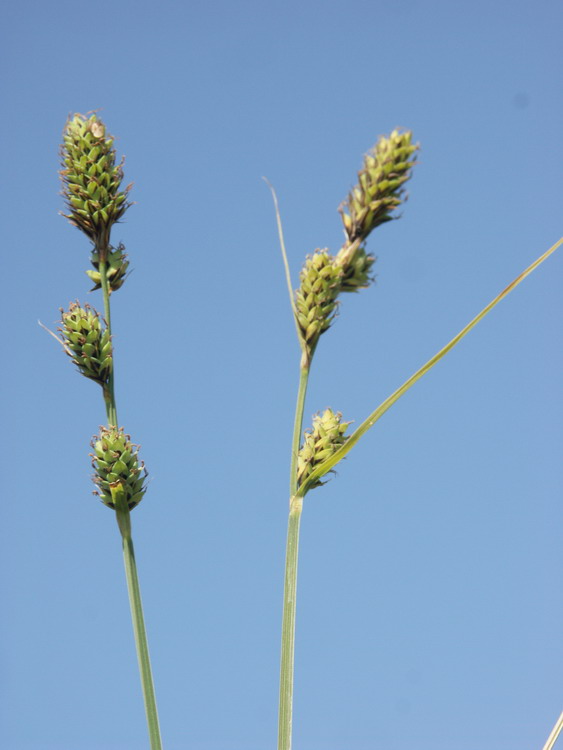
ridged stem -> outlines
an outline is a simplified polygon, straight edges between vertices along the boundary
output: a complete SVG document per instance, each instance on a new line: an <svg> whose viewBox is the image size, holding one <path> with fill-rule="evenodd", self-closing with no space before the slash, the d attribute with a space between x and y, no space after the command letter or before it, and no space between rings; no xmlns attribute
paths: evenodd
<svg viewBox="0 0 563 750"><path fill-rule="evenodd" d="M159 722L145 625L133 543L131 533L130 511L123 502L121 509L116 508L116 516L122 539L124 561L128 591L138 661L150 742L151 750L162 750Z"/></svg>
<svg viewBox="0 0 563 750"><path fill-rule="evenodd" d="M287 537L282 630L280 681L279 721L278 728L278 750L291 750L292 732L295 630L298 560L299 534L303 498L296 496L291 498Z"/></svg>
<svg viewBox="0 0 563 750"><path fill-rule="evenodd" d="M162 750L159 722L145 625L133 543L131 533L130 511L125 501L123 493L117 487L115 491L116 518L122 538L123 554L134 635L150 741L151 750ZM112 367L108 384L103 392L109 426L118 427L114 387L114 360L112 347ZM105 254L100 253L99 269L104 305L104 313L109 334L111 338L111 316L109 284L107 277L107 262L104 258Z"/></svg>
<svg viewBox="0 0 563 750"><path fill-rule="evenodd" d="M293 431L291 460L290 471L290 497L294 497L297 493L297 459L301 444L301 440L303 419L304 407L307 390L309 375L309 366L303 364L300 369L300 375Z"/></svg>
<svg viewBox="0 0 563 750"><path fill-rule="evenodd" d="M108 425L118 427L116 405L114 387L114 376L115 360L113 354L113 343L112 346L112 365L107 386L104 387L103 393L107 416L108 421ZM107 275L107 260L101 259L99 263L99 269L102 292L103 296L104 314L110 339L112 334L111 325L111 314L109 285Z"/></svg>
<svg viewBox="0 0 563 750"><path fill-rule="evenodd" d="M290 504L287 539L282 624L278 734L278 750L290 750L292 737L295 627L299 532L303 498L297 495L297 460L300 447L304 408L309 376L310 364L301 364L293 433L290 473Z"/></svg>

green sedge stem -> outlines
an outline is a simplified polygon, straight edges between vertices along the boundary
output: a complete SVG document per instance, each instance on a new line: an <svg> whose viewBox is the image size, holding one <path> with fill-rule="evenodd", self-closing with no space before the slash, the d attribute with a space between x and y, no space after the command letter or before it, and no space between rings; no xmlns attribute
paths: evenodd
<svg viewBox="0 0 563 750"><path fill-rule="evenodd" d="M291 498L287 539L282 630L279 715L278 732L278 750L291 750L293 699L295 627L298 559L299 533L303 498L296 496Z"/></svg>
<svg viewBox="0 0 563 750"><path fill-rule="evenodd" d="M294 423L290 471L290 497L294 497L297 493L297 461L298 455L301 445L301 438L304 408L310 369L306 366L300 367L300 376L297 399Z"/></svg>
<svg viewBox="0 0 563 750"><path fill-rule="evenodd" d="M297 460L300 447L304 408L309 376L309 367L301 365L294 424L290 473L290 506L287 538L282 625L279 706L278 737L278 750L290 750L292 734L295 625L299 532L303 498L297 495Z"/></svg>
<svg viewBox="0 0 563 750"><path fill-rule="evenodd" d="M112 491L116 509L116 518L121 535L128 592L138 661L150 742L151 750L162 750L158 715L141 598L131 531L130 511L125 501L123 492L116 486ZM112 368L107 387L103 388L103 393L109 426L118 427L114 385L114 361L112 348ZM109 333L111 338L111 320L110 293L107 275L107 261L100 259L99 268L104 305L104 313ZM105 254L100 253L102 259Z"/></svg>
<svg viewBox="0 0 563 750"><path fill-rule="evenodd" d="M271 184L265 180L271 191L274 203L280 244L284 266L288 291L299 343L302 353L300 367L300 375L293 430L290 469L290 506L286 552L282 625L278 735L278 750L290 750L292 735L295 624L299 530L303 499L297 496L298 486L297 464L301 441L304 407L313 352L309 350L302 334L298 323L290 272L277 196Z"/></svg>
<svg viewBox="0 0 563 750"><path fill-rule="evenodd" d="M162 750L158 715L153 681L139 584L133 543L131 533L130 510L127 508L116 510L117 521L122 535L123 552L128 591L135 639L136 649L141 679L151 750Z"/></svg>
<svg viewBox="0 0 563 750"><path fill-rule="evenodd" d="M108 383L103 392L108 422L110 426L118 427L116 404L114 389L114 376L115 360L113 354L113 344L112 347L112 365ZM107 275L107 260L100 260L99 265L99 271L103 297L104 309L104 314L110 339L112 334L111 325L110 290ZM101 258L105 256L100 253Z"/></svg>

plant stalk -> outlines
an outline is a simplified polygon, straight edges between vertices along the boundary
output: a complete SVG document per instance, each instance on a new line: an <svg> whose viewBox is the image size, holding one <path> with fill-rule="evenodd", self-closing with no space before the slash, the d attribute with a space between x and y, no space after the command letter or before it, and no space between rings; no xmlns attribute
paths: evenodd
<svg viewBox="0 0 563 750"><path fill-rule="evenodd" d="M295 626L299 535L303 498L298 496L291 498L287 538L282 629L280 681L279 720L278 729L278 750L291 750L294 671Z"/></svg>
<svg viewBox="0 0 563 750"><path fill-rule="evenodd" d="M109 427L110 426L118 427L116 404L114 388L114 378L115 360L113 356L113 343L112 345L112 365L108 385L103 389L103 393ZM104 314L110 339L112 335L111 324L111 314L109 285L107 277L107 262L104 258L99 260L99 269L104 307ZM105 257L100 252L100 258Z"/></svg>
<svg viewBox="0 0 563 750"><path fill-rule="evenodd" d="M118 486L112 490L116 509L116 518L121 535L127 585L138 661L150 742L151 750L162 750L158 714L147 639L131 529L130 511L125 501L124 495ZM112 347L112 367L108 385L103 392L109 426L118 427L114 385L114 360ZM104 305L104 313L109 334L111 339L111 317L109 283L107 277L107 262L102 258L99 263L99 269ZM102 253L99 257L104 258Z"/></svg>
<svg viewBox="0 0 563 750"><path fill-rule="evenodd" d="M131 533L130 511L126 506L116 510L117 521L122 537L123 553L127 584L137 654L150 742L151 750L162 750L162 746L157 707L145 626L133 543Z"/></svg>
<svg viewBox="0 0 563 750"><path fill-rule="evenodd" d="M300 369L300 375L293 431L291 460L290 471L290 498L293 498L297 493L297 461L298 455L301 445L301 441L303 418L304 408L310 370L308 365L302 365Z"/></svg>
<svg viewBox="0 0 563 750"><path fill-rule="evenodd" d="M290 471L290 504L287 539L282 624L278 735L278 750L291 750L292 729L295 627L299 534L303 497L298 496L297 475L297 460L300 447L304 408L309 376L310 364L301 363L300 375L294 423Z"/></svg>

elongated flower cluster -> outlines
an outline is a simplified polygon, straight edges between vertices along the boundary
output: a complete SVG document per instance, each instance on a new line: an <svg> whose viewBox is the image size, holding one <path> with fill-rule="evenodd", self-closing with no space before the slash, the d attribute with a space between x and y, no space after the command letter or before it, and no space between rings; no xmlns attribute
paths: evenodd
<svg viewBox="0 0 563 750"><path fill-rule="evenodd" d="M121 242L117 248L109 247L106 259L106 274L108 282L108 289L110 293L120 288L124 283L129 265L125 251L125 247ZM100 253L96 251L92 251L91 260L95 270L87 270L86 273L95 285L90 291L94 291L101 288L101 276L99 270Z"/></svg>
<svg viewBox="0 0 563 750"><path fill-rule="evenodd" d="M111 508L116 508L112 495L112 488L119 486L124 490L125 500L130 511L138 505L146 491L145 480L147 473L143 462L139 462L138 453L138 446L131 443L129 435L125 435L123 429L101 427L99 435L95 436L92 441L93 454L91 454L94 471L93 480L97 487L95 493L105 505Z"/></svg>
<svg viewBox="0 0 563 750"><path fill-rule="evenodd" d="M65 350L75 364L82 375L104 386L108 383L112 367L112 348L110 334L104 325L98 312L88 305L83 308L77 303L71 303L67 312L61 309L61 326L59 330L62 335Z"/></svg>
<svg viewBox="0 0 563 750"><path fill-rule="evenodd" d="M328 329L336 313L336 302L341 286L342 270L335 265L333 256L329 254L327 250L316 250L314 254L308 257L300 274L300 286L295 293L295 302L298 322L303 338L307 345L312 351L315 347L321 334Z"/></svg>
<svg viewBox="0 0 563 750"><path fill-rule="evenodd" d="M313 424L311 430L305 432L303 444L299 452L297 462L298 488L302 486L316 467L335 453L337 449L347 441L345 434L350 422L341 422L342 413L335 413L330 409L326 409L323 414L318 414L313 417ZM320 486L324 483L318 479L308 488L311 489Z"/></svg>
<svg viewBox="0 0 563 750"><path fill-rule="evenodd" d="M337 314L338 297L341 292L355 292L368 286L371 281L369 272L375 260L375 256L367 255L364 248L357 244L352 248L346 246L334 257L326 249L317 251L308 257L300 274L300 286L295 293L295 303L297 322L310 359L317 345L319 338L330 326Z"/></svg>
<svg viewBox="0 0 563 750"><path fill-rule="evenodd" d="M358 183L352 190L339 209L343 220L346 235L350 243L357 241L363 242L374 228L394 218L391 213L400 206L404 199L404 183L411 177L411 169L415 162L414 155L419 145L412 145L412 133L409 131L401 132L395 129L389 136L380 138L371 153L365 156L363 167L358 174Z"/></svg>
<svg viewBox="0 0 563 750"><path fill-rule="evenodd" d="M370 274L371 269L376 260L375 256L366 253L365 247L355 242L353 246L345 245L335 257L335 264L342 269L342 274L340 292L357 292L363 288L367 288L373 280Z"/></svg>
<svg viewBox="0 0 563 750"><path fill-rule="evenodd" d="M61 151L62 168L60 172L69 213L65 215L69 220L89 237L98 251L105 252L108 246L112 225L122 217L130 204L126 201L130 187L120 190L123 177L122 163L116 163L116 152L113 146L113 137L107 134L105 124L94 114L88 117L78 113L69 118L65 126Z"/></svg>

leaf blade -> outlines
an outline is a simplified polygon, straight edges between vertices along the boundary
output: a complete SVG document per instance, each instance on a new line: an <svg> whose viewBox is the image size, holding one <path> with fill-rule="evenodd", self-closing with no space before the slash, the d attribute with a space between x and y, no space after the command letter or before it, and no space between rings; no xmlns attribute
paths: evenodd
<svg viewBox="0 0 563 750"><path fill-rule="evenodd" d="M349 452L360 439L383 415L405 393L452 349L503 299L563 244L563 236L551 247L531 264L502 291L447 344L411 376L395 391L376 408L349 437L345 444L324 462L317 467L309 476L301 489L299 494L303 497L314 483L336 466Z"/></svg>

